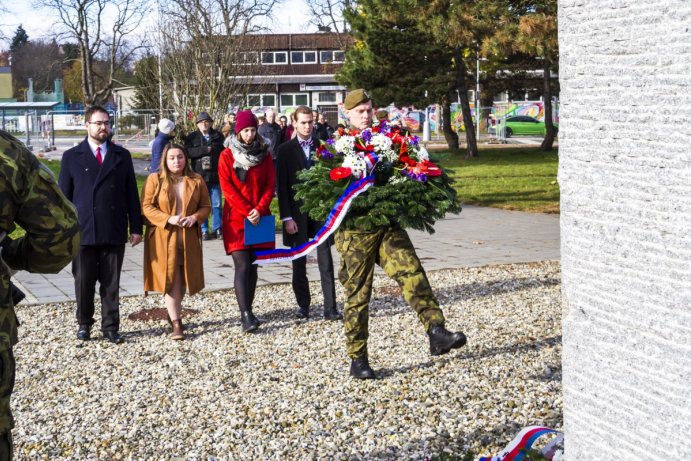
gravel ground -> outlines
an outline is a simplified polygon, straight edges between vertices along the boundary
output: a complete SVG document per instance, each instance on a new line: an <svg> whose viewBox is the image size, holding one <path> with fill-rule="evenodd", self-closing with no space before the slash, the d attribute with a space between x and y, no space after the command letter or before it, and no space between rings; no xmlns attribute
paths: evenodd
<svg viewBox="0 0 691 461"><path fill-rule="evenodd" d="M430 357L427 339L413 311L404 302L394 281L377 277L370 322L370 361L380 379L365 382L349 379L342 323L320 321L322 299L318 283L313 283L313 319L299 323L293 320L294 298L289 284L259 287L254 310L265 323L256 334L241 334L235 297L231 291L212 292L185 299L184 307L200 311L188 320L189 340L178 342L167 339L168 327L164 321L131 321L126 316L141 309L161 306L160 296L123 298L121 329L127 343L114 346L98 337L88 342L77 341L73 303L18 307L21 340L15 351L19 368L12 405L17 424L14 433L17 459L160 460L325 459L419 460L443 453L461 455L471 448L477 454L496 454L524 425L539 424L562 428L560 267L558 261L432 272L429 276L451 329L461 329L468 335L469 345L442 357Z"/></svg>

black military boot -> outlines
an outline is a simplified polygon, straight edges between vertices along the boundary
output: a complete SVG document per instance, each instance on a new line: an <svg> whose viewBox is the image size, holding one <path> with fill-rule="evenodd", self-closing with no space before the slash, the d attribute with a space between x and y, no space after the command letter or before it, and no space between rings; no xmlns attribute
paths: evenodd
<svg viewBox="0 0 691 461"><path fill-rule="evenodd" d="M242 330L246 333L253 332L257 330L260 325L259 321L254 315L251 310L241 310L240 314L241 316L241 322Z"/></svg>
<svg viewBox="0 0 691 461"><path fill-rule="evenodd" d="M367 356L363 356L352 360L350 368L350 376L357 379L375 379L376 375L369 365Z"/></svg>
<svg viewBox="0 0 691 461"><path fill-rule="evenodd" d="M436 356L446 354L452 349L460 348L466 344L466 336L461 332L452 333L445 329L444 325L431 325L427 333L430 341L430 349L431 355Z"/></svg>

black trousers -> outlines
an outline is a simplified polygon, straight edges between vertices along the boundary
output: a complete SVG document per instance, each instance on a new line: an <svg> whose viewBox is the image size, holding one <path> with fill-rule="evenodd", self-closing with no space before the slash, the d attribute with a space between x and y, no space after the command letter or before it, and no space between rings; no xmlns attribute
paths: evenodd
<svg viewBox="0 0 691 461"><path fill-rule="evenodd" d="M331 249L330 241L326 241L317 247L317 258L320 275L321 284L324 297L324 310L336 309L336 298L334 276L334 267ZM308 279L306 273L306 256L292 261L292 287L295 294L298 306L303 307L309 307L311 303L311 299Z"/></svg>
<svg viewBox="0 0 691 461"><path fill-rule="evenodd" d="M94 325L94 301L96 281L100 284L99 292L101 299L101 331L119 331L119 284L125 249L125 244L119 245L82 246L73 261L72 270L75 280L75 290L77 305L77 320L80 325Z"/></svg>

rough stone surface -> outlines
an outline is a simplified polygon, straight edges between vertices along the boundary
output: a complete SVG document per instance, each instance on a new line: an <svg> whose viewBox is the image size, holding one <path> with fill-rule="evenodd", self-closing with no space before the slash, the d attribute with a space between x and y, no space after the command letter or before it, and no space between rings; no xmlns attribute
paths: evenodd
<svg viewBox="0 0 691 461"><path fill-rule="evenodd" d="M664 457L691 459L691 323L691 3L687 0L604 0L595 2L559 0L560 77L560 161L562 260L564 293L564 405L567 458L644 460Z"/></svg>
<svg viewBox="0 0 691 461"><path fill-rule="evenodd" d="M349 378L342 323L321 321L322 299L318 283L311 284L314 305L311 321L295 322L293 292L288 284L259 287L254 310L265 321L257 334L241 334L233 291L208 292L184 300L184 307L200 311L186 320L188 340L171 341L166 320L131 321L128 314L162 306L158 296L124 298L122 305L122 331L127 342L119 346L105 342L95 330L91 342L77 341L73 303L18 306L18 315L22 323L21 340L16 349L18 372L13 407L17 423L14 433L18 459L83 460L251 460L257 459L420 460L444 453L459 455L472 448L476 454L496 454L523 426L534 424L562 426L561 367L561 303L559 263L545 262L430 272L430 280L444 309L449 329L463 329L470 340L467 347L440 357L430 357L427 337L391 279L377 277L372 307L370 349L371 363L381 378L362 383ZM338 299L344 299L339 285Z"/></svg>

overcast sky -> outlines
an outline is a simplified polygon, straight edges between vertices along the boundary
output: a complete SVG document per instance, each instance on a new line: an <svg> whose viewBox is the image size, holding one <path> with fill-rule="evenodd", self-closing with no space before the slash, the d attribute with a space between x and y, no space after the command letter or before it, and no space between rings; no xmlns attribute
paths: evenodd
<svg viewBox="0 0 691 461"><path fill-rule="evenodd" d="M31 39L46 38L52 34L55 21L49 11L41 11L31 7L30 2L8 0L4 2L0 0L8 11L0 14L0 26L2 33L6 38L5 42L0 42L0 49L7 49L10 41L20 23ZM309 18L307 14L305 0L283 0L283 5L279 7L270 28L272 33L293 33L316 32L316 27L307 25ZM155 9L152 13L152 20L155 20Z"/></svg>

